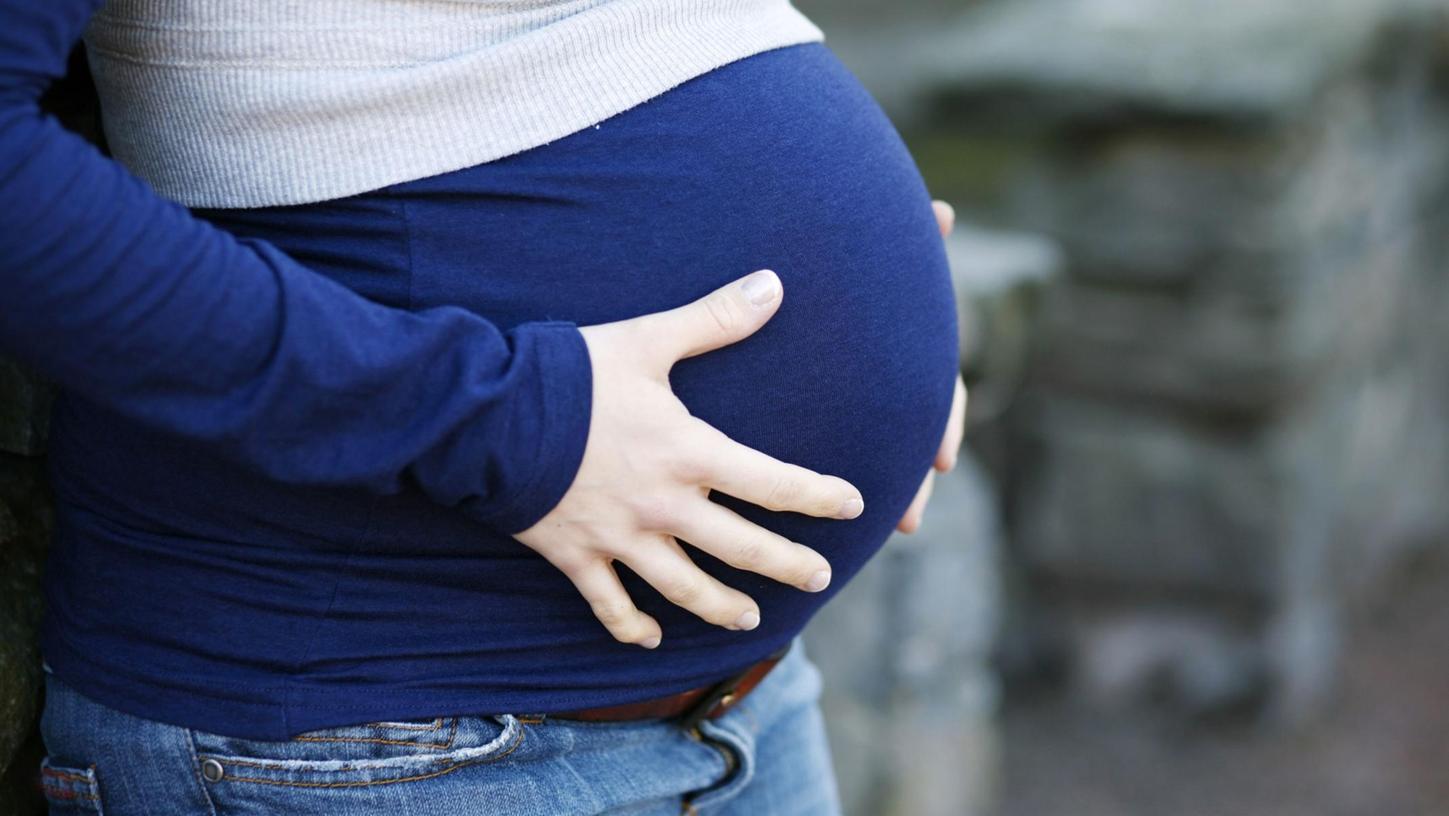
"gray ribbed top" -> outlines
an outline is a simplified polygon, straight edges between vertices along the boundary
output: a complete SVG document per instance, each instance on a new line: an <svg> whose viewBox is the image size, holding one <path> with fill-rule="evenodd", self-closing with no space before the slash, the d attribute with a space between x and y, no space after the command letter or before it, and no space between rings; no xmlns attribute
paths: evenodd
<svg viewBox="0 0 1449 816"><path fill-rule="evenodd" d="M819 29L783 0L142 0L111 0L92 19L85 40L103 111L104 130L114 156L168 198L197 207L251 207L303 203L342 197L503 157L581 130L721 65L771 48L824 39Z"/></svg>

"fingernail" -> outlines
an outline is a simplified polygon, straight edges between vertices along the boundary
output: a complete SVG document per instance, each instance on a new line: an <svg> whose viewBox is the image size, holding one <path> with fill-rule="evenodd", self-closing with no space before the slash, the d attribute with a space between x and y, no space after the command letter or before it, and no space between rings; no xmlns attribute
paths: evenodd
<svg viewBox="0 0 1449 816"><path fill-rule="evenodd" d="M945 212L948 217L947 221L954 225L955 215L954 207L947 202L939 200L932 202Z"/></svg>
<svg viewBox="0 0 1449 816"><path fill-rule="evenodd" d="M858 517L863 511L863 501L858 498L852 498L843 503L838 514L838 518L845 519L852 519Z"/></svg>
<svg viewBox="0 0 1449 816"><path fill-rule="evenodd" d="M760 270L747 277L742 284L742 289L748 300L755 306L766 306L775 300L780 290L775 274L769 270Z"/></svg>
<svg viewBox="0 0 1449 816"><path fill-rule="evenodd" d="M808 591L815 592L820 591L827 587L830 581L831 575L830 571L826 570L819 570L812 575L805 587Z"/></svg>
<svg viewBox="0 0 1449 816"><path fill-rule="evenodd" d="M736 622L737 628L744 630L751 630L755 628L759 625L760 619L758 613L752 610L748 610L739 616Z"/></svg>
<svg viewBox="0 0 1449 816"><path fill-rule="evenodd" d="M639 644L645 648L652 649L657 647L661 642L661 637L655 636L643 641Z"/></svg>

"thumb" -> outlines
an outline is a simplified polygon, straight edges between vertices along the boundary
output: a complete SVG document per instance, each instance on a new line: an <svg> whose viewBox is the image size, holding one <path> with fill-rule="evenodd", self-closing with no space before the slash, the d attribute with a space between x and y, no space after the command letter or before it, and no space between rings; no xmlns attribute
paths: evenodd
<svg viewBox="0 0 1449 816"><path fill-rule="evenodd" d="M759 270L718 289L695 301L677 308L637 318L647 324L646 329L656 348L674 360L701 354L744 339L762 327L775 313L781 300L782 285L777 275L771 270Z"/></svg>

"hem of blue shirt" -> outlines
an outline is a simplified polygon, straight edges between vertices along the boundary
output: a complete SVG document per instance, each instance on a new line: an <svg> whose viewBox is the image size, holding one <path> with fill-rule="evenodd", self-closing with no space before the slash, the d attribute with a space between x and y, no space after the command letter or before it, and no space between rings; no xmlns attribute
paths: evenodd
<svg viewBox="0 0 1449 816"><path fill-rule="evenodd" d="M664 697L724 679L771 654L798 636L800 630L788 630L750 642L734 653L734 659L690 666L686 674L620 687L479 689L465 692L415 687L403 688L343 686L322 689L279 678L276 683L251 686L234 681L155 671L145 675L105 660L69 642L53 625L42 626L41 654L50 671L79 692L104 705L141 718L241 739L287 740L312 730L378 721L407 720L438 716L481 716L491 714L535 714L623 704Z"/></svg>

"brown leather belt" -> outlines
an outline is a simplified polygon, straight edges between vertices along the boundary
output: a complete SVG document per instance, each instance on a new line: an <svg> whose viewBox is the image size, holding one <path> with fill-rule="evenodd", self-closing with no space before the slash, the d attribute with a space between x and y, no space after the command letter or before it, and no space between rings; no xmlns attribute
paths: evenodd
<svg viewBox="0 0 1449 816"><path fill-rule="evenodd" d="M772 654L718 682L660 698L609 706L547 713L548 718L612 721L658 717L663 718L680 717L680 728L692 729L704 718L714 719L722 715L736 704L755 687L789 650L792 642L788 642Z"/></svg>

